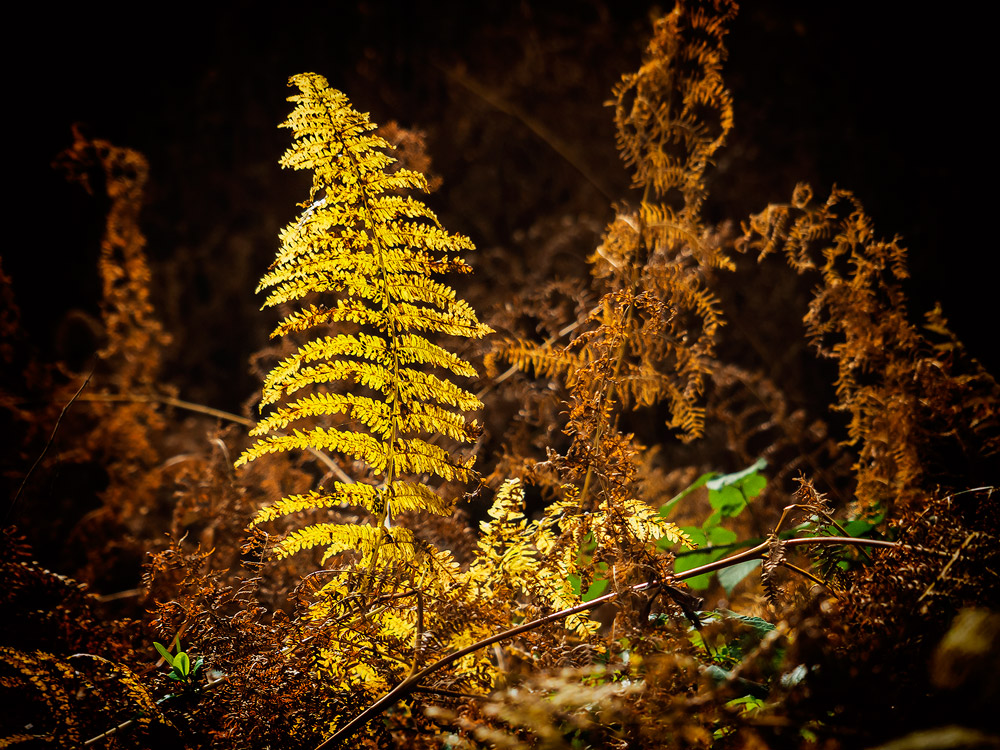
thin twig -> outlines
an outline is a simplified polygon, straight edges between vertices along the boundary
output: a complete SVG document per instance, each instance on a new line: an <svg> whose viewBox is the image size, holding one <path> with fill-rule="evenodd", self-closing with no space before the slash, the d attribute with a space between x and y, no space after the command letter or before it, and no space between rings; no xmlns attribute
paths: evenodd
<svg viewBox="0 0 1000 750"><path fill-rule="evenodd" d="M827 589L838 601L841 597L829 584L813 574L795 565L784 560L782 560L778 564L805 577L817 584Z"/></svg>
<svg viewBox="0 0 1000 750"><path fill-rule="evenodd" d="M84 381L77 390L73 396L63 407L47 441L41 452L24 477L13 497L4 515L4 521L6 522L13 510L29 479L37 467L41 462L52 444L57 431L63 418L70 407L77 399L90 381L93 374L93 370L91 370Z"/></svg>
<svg viewBox="0 0 1000 750"><path fill-rule="evenodd" d="M507 100L469 76L462 68L447 68L439 67L447 77L496 109L518 120L543 141L576 170L610 203L613 199L611 192L601 179L594 173L579 155L574 148L566 143L542 123L513 103Z"/></svg>
<svg viewBox="0 0 1000 750"><path fill-rule="evenodd" d="M181 409L214 417L253 428L257 425L253 420L228 412L200 404L168 396L158 395L123 394L96 394L82 397L81 401L99 402L161 403ZM327 467L340 481L346 484L352 484L356 481L348 475L335 461L322 452L310 447L307 451Z"/></svg>
<svg viewBox="0 0 1000 750"><path fill-rule="evenodd" d="M139 403L159 403L194 412L216 417L223 420L238 423L252 428L256 425L254 421L226 411L169 396L152 394L134 394L130 393L118 394L101 393L85 396L80 400L90 402L116 402Z"/></svg>

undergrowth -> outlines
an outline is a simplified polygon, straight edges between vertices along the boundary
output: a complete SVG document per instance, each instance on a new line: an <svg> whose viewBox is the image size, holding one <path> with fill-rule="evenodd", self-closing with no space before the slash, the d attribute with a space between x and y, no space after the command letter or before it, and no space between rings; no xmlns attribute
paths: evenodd
<svg viewBox="0 0 1000 750"><path fill-rule="evenodd" d="M906 306L907 253L900 238L881 239L857 197L840 187L818 200L803 183L786 202L722 223L705 218L712 167L736 123L724 75L726 29L738 10L731 0L689 1L656 19L644 58L610 93L618 146L635 190L613 203L613 216L588 258L589 278L531 278L514 297L491 299L488 281L448 284L475 270L472 239L446 229L420 196L438 185L421 135L392 124L380 129L316 72L292 76L291 144L280 165L311 172L312 184L258 288L281 317L253 364L264 385L242 416L183 400L162 369L170 338L157 318L139 216L149 167L142 154L74 131L74 145L55 160L69 178L109 201L101 256L101 342L85 371L36 357L20 326L16 282L0 272L0 411L9 445L3 466L8 497L0 546L1 747L317 748L338 746L552 748L984 747L997 742L987 709L998 700L1000 522L994 473L1000 440L996 382L961 346L938 307L915 320ZM781 367L742 358L740 335L723 313L735 279L756 279L739 293L762 320L801 320L811 352L833 366L830 411L812 412L784 389ZM65 507L45 478L100 475L71 528L55 521ZM767 290L800 275L811 290L802 310L780 309Z"/></svg>

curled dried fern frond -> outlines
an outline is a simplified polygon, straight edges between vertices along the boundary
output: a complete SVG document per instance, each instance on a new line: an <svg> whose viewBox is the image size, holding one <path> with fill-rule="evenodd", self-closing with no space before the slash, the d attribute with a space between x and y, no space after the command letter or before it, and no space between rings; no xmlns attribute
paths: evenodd
<svg viewBox="0 0 1000 750"><path fill-rule="evenodd" d="M902 282L907 276L906 251L898 237L888 241L877 239L872 222L853 193L835 187L826 202L815 204L808 185L798 185L789 204L774 204L752 217L745 227L741 247L757 252L759 259L780 251L798 273L818 273L821 279L804 318L811 344L820 355L837 361L836 390L839 410L847 413L849 444L857 447L858 512L871 512L916 501L939 482L990 481L987 464L1000 450L1000 387L979 363L967 356L949 331L939 309L929 314L926 335L908 319ZM967 464L961 470L954 462L957 455Z"/></svg>
<svg viewBox="0 0 1000 750"><path fill-rule="evenodd" d="M665 198L672 191L678 191L683 198L678 210L689 218L696 216L707 193L704 178L705 169L733 126L733 110L731 97L720 72L727 53L723 44L727 24L736 16L736 4L728 0L716 0L700 6L696 3L678 2L672 12L656 21L646 60L636 73L624 75L613 91L619 148L627 165L634 169L634 185L652 187L657 198Z"/></svg>

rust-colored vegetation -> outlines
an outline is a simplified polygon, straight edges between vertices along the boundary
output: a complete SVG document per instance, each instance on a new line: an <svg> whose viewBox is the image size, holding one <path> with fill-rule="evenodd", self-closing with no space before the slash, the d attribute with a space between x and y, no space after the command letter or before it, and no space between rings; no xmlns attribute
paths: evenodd
<svg viewBox="0 0 1000 750"><path fill-rule="evenodd" d="M260 387L236 414L191 400L168 366L199 332L168 331L156 307L158 280L141 227L151 165L141 153L73 130L73 143L53 164L107 209L97 263L98 315L73 314L69 335L93 337L82 357L45 356L32 347L18 306L19 280L0 270L0 417L5 518L0 539L0 747L215 748L720 748L991 747L999 743L989 709L1000 700L999 385L951 332L940 305L917 316L907 305L907 251L900 238L884 239L854 193L839 187L820 199L800 183L789 200L720 219L711 176L738 124L726 79L727 35L738 11L732 0L684 1L653 19L641 61L610 90L609 108L630 189L610 195L625 179L604 174L558 135L459 66L445 71L449 84L528 126L608 208L603 226L589 213L486 222L482 210L494 187L483 176L450 194L423 132L393 123L381 128L317 72L293 75L283 165L311 174L267 270L227 269L218 289L258 287L272 338L251 359ZM521 222L508 239L513 261L487 236L506 221ZM436 125L467 144L471 119Z"/></svg>

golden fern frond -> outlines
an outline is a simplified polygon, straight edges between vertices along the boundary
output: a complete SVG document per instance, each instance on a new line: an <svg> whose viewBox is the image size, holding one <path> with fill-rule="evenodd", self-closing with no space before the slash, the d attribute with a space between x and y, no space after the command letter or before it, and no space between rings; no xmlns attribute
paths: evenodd
<svg viewBox="0 0 1000 750"><path fill-rule="evenodd" d="M377 506L379 494L377 488L371 485L360 483L348 484L337 482L329 493L313 491L307 493L288 496L262 509L252 521L252 525L256 525L274 520L282 516L311 509L334 507L342 505L362 507L374 513Z"/></svg>
<svg viewBox="0 0 1000 750"><path fill-rule="evenodd" d="M0 739L0 747L6 747L23 742L34 744L44 742L57 747L72 747L83 741L80 732L80 718L74 710L74 696L79 685L74 668L70 664L54 655L40 651L27 652L5 646L0 648L0 685L11 692L15 690L23 695L21 711L30 732L10 734Z"/></svg>
<svg viewBox="0 0 1000 750"><path fill-rule="evenodd" d="M404 562L412 558L413 539L411 533L405 528L395 527L390 530L362 524L352 525L328 523L319 523L292 532L277 544L276 553L279 557L287 557L300 551L317 547L325 547L324 560L342 552L356 551L361 553L363 559L370 558L379 547L382 558L386 560L397 559Z"/></svg>
<svg viewBox="0 0 1000 750"><path fill-rule="evenodd" d="M240 456L237 466L270 453L310 449L335 452L369 467L365 484L338 484L329 492L311 492L285 498L258 513L255 524L305 510L346 505L363 507L376 518L372 526L313 525L290 534L275 550L281 557L309 547L326 546L328 556L355 548L373 565L382 549L386 560L412 555L412 535L391 525L393 514L411 509L447 515L452 506L423 483L404 478L428 475L448 481L468 481L472 459L460 458L434 442L441 436L457 443L474 441L478 427L465 416L483 406L476 396L450 380L451 376L474 377L477 371L469 362L426 338L429 334L479 338L491 332L453 289L433 276L471 270L456 254L474 248L469 238L444 230L431 210L404 191L427 188L426 179L418 172L393 167L392 145L376 134L367 114L356 112L344 94L331 88L322 76L304 73L289 80L300 92L289 99L297 105L282 126L291 129L295 140L280 160L283 167L312 170L313 184L302 215L280 233L281 248L257 289L268 292L264 307L300 303L274 328L273 337L349 323L350 331L315 334L270 372L263 386L261 408L273 408L251 433L258 440Z"/></svg>

